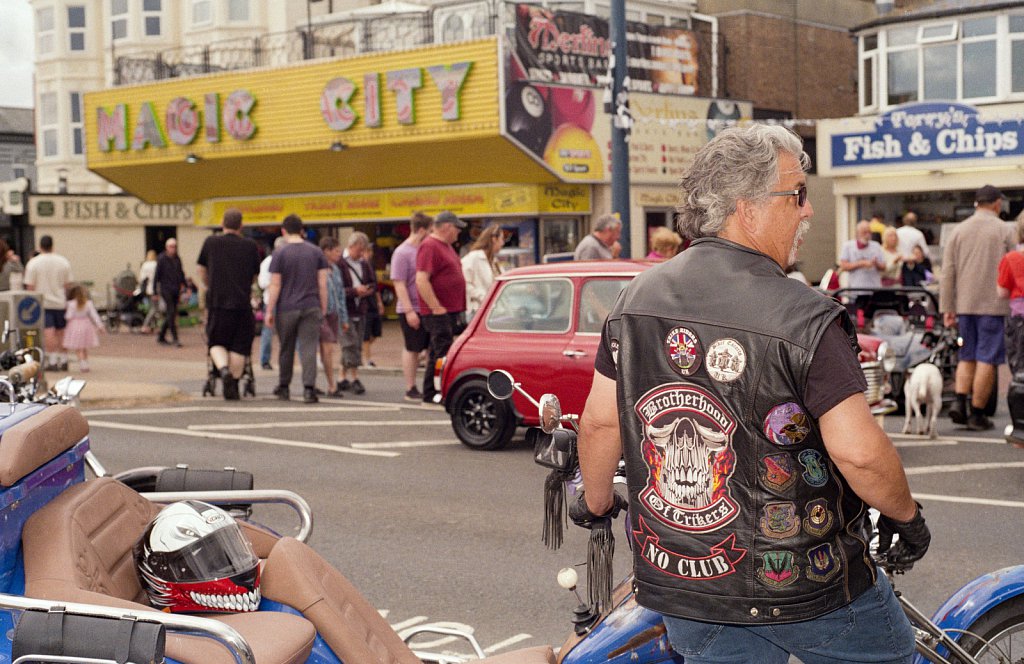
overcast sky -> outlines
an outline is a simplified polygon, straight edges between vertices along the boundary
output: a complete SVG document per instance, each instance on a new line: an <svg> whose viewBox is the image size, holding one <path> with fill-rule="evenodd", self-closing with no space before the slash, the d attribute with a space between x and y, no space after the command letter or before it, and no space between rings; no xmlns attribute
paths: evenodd
<svg viewBox="0 0 1024 664"><path fill-rule="evenodd" d="M33 87L32 83L34 48L32 9L27 0L0 0L0 73L0 106L33 107Z"/></svg>

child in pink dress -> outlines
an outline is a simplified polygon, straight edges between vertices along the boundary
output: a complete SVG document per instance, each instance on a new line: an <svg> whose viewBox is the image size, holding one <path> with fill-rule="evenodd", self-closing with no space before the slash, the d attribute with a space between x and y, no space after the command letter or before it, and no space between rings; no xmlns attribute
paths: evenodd
<svg viewBox="0 0 1024 664"><path fill-rule="evenodd" d="M80 371L89 372L88 357L88 349L99 346L98 331L103 330L102 320L89 297L86 288L80 284L72 287L65 314L67 324L64 334L64 348L69 351L74 350L78 358Z"/></svg>

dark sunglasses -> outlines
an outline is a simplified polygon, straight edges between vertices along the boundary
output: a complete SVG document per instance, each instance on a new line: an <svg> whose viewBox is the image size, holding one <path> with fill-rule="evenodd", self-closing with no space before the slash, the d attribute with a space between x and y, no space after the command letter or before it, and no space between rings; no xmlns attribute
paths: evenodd
<svg viewBox="0 0 1024 664"><path fill-rule="evenodd" d="M797 198L798 207L803 207L807 201L807 189L806 185L801 185L798 189L775 192L771 192L769 196L796 196Z"/></svg>

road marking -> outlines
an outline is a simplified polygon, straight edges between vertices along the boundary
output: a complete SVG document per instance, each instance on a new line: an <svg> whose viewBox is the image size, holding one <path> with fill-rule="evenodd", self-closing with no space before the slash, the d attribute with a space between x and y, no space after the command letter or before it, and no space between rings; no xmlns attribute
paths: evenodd
<svg viewBox="0 0 1024 664"><path fill-rule="evenodd" d="M392 458L400 455L400 453L368 449L356 449L352 447L328 445L326 444L238 434L221 433L209 431L193 431L186 429L178 429L96 420L89 420L89 427L108 428L132 431L187 436L199 438L241 441L280 446L313 449L343 453Z"/></svg>
<svg viewBox="0 0 1024 664"><path fill-rule="evenodd" d="M946 502L983 505L988 506L1007 507L1024 508L1024 502L995 499L938 495L934 494L929 494L913 493L913 497L923 500L928 500Z"/></svg>
<svg viewBox="0 0 1024 664"><path fill-rule="evenodd" d="M301 413L305 412L328 413L381 412L397 412L401 410L401 406L385 404L373 404L356 406L299 406L295 407L281 406L248 407L232 406L189 406L162 408L116 409L93 410L83 411L83 416L92 416L164 414L169 414L193 412L256 413Z"/></svg>
<svg viewBox="0 0 1024 664"><path fill-rule="evenodd" d="M348 426L378 427L393 426L409 426L438 425L451 426L450 419L439 419L437 420L399 420L384 422L371 420L367 421L339 420L294 422L284 421L272 423L250 424L228 424L188 425L189 430L232 430L242 428L247 430L256 429L265 429L289 427L315 427Z"/></svg>
<svg viewBox="0 0 1024 664"><path fill-rule="evenodd" d="M950 440L954 444L962 442L994 444L1006 445L1005 439L999 438L993 438L966 436L943 436L936 439L923 439L920 435L896 433L887 433L891 440L906 440L910 441L917 440L924 446L930 443L943 445L950 444ZM897 444L896 447L905 446L914 446L912 445L901 445Z"/></svg>
<svg viewBox="0 0 1024 664"><path fill-rule="evenodd" d="M905 471L907 475L919 475L939 473L967 472L984 470L1014 468L1024 468L1024 461L1019 462L994 462L963 464L926 466L906 468Z"/></svg>
<svg viewBox="0 0 1024 664"><path fill-rule="evenodd" d="M483 649L485 653L490 654L513 645L522 641L532 638L530 634L521 633L492 645Z"/></svg>
<svg viewBox="0 0 1024 664"><path fill-rule="evenodd" d="M893 443L894 447L899 448L926 447L935 446L955 446L959 444L958 440L939 438L935 439L917 440L908 440Z"/></svg>
<svg viewBox="0 0 1024 664"><path fill-rule="evenodd" d="M358 449L377 449L400 448L410 448L436 446L459 445L459 440L445 439L443 440L409 441L397 441L374 443L351 443L352 447Z"/></svg>

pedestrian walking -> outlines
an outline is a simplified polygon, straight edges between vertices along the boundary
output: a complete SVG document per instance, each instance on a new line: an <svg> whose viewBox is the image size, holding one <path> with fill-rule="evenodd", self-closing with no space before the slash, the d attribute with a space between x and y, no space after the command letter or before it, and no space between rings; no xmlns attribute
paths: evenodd
<svg viewBox="0 0 1024 664"><path fill-rule="evenodd" d="M420 299L419 310L421 322L429 336L429 356L422 387L423 401L433 404L436 393L433 371L438 359L446 355L453 341L456 328L464 315L466 303L466 284L458 254L452 246L466 224L450 211L444 210L434 218L430 233L421 244L416 257L416 285Z"/></svg>
<svg viewBox="0 0 1024 664"><path fill-rule="evenodd" d="M466 284L466 316L468 321L481 306L495 279L500 273L497 258L498 253L504 244L505 238L500 225L492 224L483 230L479 235L469 251L461 260L463 273Z"/></svg>
<svg viewBox="0 0 1024 664"><path fill-rule="evenodd" d="M604 214L594 224L592 232L582 239L574 250L574 260L592 260L616 258L621 250L621 244L618 244L621 233L622 223L618 216L611 214Z"/></svg>
<svg viewBox="0 0 1024 664"><path fill-rule="evenodd" d="M147 308L147 312L140 330L145 334L151 333L154 329L154 323L157 317L159 309L158 299L155 295L155 279L158 254L155 250L149 249L146 254L144 261L140 264L139 281Z"/></svg>
<svg viewBox="0 0 1024 664"><path fill-rule="evenodd" d="M340 269L336 264L342 255L342 249L339 241L333 237L324 237L320 242L320 246L328 265L327 288L327 310L320 328L319 335L321 362L327 383L326 396L337 398L343 398L343 392L339 389L335 380L335 352L339 347L339 332L349 329L349 321L345 301L344 286Z"/></svg>
<svg viewBox="0 0 1024 664"><path fill-rule="evenodd" d="M67 357L63 350L63 335L66 324L65 316L67 301L66 292L73 279L70 262L54 251L53 237L45 235L40 238L38 255L29 260L25 267L24 285L26 289L41 293L44 312L44 349L47 355L46 369L67 370Z"/></svg>
<svg viewBox="0 0 1024 664"><path fill-rule="evenodd" d="M264 323L261 330L260 339L260 363L263 370L272 371L273 367L271 363L272 342L274 333L274 327L266 323L266 315L268 310L267 303L269 296L269 289L271 277L270 268L273 253L286 243L284 236L278 236L274 241L272 251L262 260L256 283L262 292L262 300Z"/></svg>
<svg viewBox="0 0 1024 664"><path fill-rule="evenodd" d="M69 351L74 351L78 361L78 367L81 372L86 372L90 370L88 359L88 349L98 347L99 343L98 333L104 330L103 323L85 287L80 284L74 284L69 291L70 298L65 309L65 318L67 322L63 339L64 348Z"/></svg>
<svg viewBox="0 0 1024 664"><path fill-rule="evenodd" d="M429 337L421 322L418 310L420 300L416 284L416 257L421 244L429 232L434 219L423 212L417 211L411 216L409 237L396 248L392 255L390 277L394 286L397 300L396 308L403 337L403 349L401 355L401 364L406 388L404 400L416 402L422 401L423 396L416 384L416 372L420 354L428 347Z"/></svg>
<svg viewBox="0 0 1024 664"><path fill-rule="evenodd" d="M252 352L252 345L255 334L255 320L252 303L252 287L260 268L259 250L255 242L242 236L243 215L239 209L230 208L223 214L221 234L208 237L204 242L197 261L200 278L207 288L206 301L207 316L206 331L210 359L222 379L224 399L237 401L240 397L238 383L244 372L246 362Z"/></svg>
<svg viewBox="0 0 1024 664"><path fill-rule="evenodd" d="M328 266L321 249L304 240L304 227L300 217L291 213L283 220L282 229L286 244L274 252L270 266L271 277L265 324L274 325L279 338L279 383L273 393L281 400L288 400L296 349L298 345L302 370L303 400L307 403L317 403L316 384L317 366L316 362L320 326L328 305L327 280Z"/></svg>
<svg viewBox="0 0 1024 664"><path fill-rule="evenodd" d="M178 347L182 346L179 339L177 326L179 301L186 286L186 278L177 251L178 246L176 238L169 238L165 243L165 251L160 254L158 258L155 274L156 289L164 305L165 317L157 337L157 343L163 345L172 344ZM166 339L169 332L171 336L171 340Z"/></svg>
<svg viewBox="0 0 1024 664"><path fill-rule="evenodd" d="M875 568L865 537L868 504L881 511L879 555L907 564L924 556L931 537L911 494L897 451L872 415L862 391L867 387L857 359L855 331L843 306L786 276L813 216L805 173L809 160L797 135L780 126L757 124L724 130L700 149L682 183L681 228L694 241L679 259L658 264L632 279L605 322L578 442L584 487L568 510L575 523L588 526L626 504L612 487L620 457L625 458L631 524L639 541L633 548L636 602L663 615L670 645L691 664L729 661L786 664L792 654L804 662L908 662L914 651L914 633L884 574Z"/></svg>
<svg viewBox="0 0 1024 664"><path fill-rule="evenodd" d="M963 342L959 350L955 381L955 400L948 413L952 421L973 431L990 430L994 425L984 412L995 385L997 367L1005 361L1004 327L1009 308L1006 300L999 297L994 285L997 281L999 264L1004 255L1014 249L1016 243L1013 231L1005 225L999 215L1004 197L1000 189L986 184L975 193L975 213L957 225L950 234L944 250L940 286L940 308L945 326L950 327L956 325Z"/></svg>
<svg viewBox="0 0 1024 664"><path fill-rule="evenodd" d="M363 259L369 264L372 283L369 284L373 291L372 295L366 299L367 309L363 340L362 357L363 365L371 367L377 366L372 356L372 347L375 341L381 337L383 332L382 322L384 307L379 288L373 257L374 250L373 243L368 243Z"/></svg>
<svg viewBox="0 0 1024 664"><path fill-rule="evenodd" d="M355 231L349 235L347 246L342 258L337 264L341 272L345 289L346 303L350 324L348 330L343 330L340 338L341 352L341 380L336 388L342 391L351 391L356 395L365 393L365 387L359 378L359 368L362 364L362 351L370 297L375 296L375 277L371 266L365 257L370 242L365 233Z"/></svg>
<svg viewBox="0 0 1024 664"><path fill-rule="evenodd" d="M1002 258L998 267L997 290L999 296L1008 300L1010 313L1005 323L1005 339L1006 355L1011 374L1011 381L1007 394L1007 402L1012 424L1005 440L1018 446L1024 446L1024 212L1017 216L1015 227L1017 246Z"/></svg>

